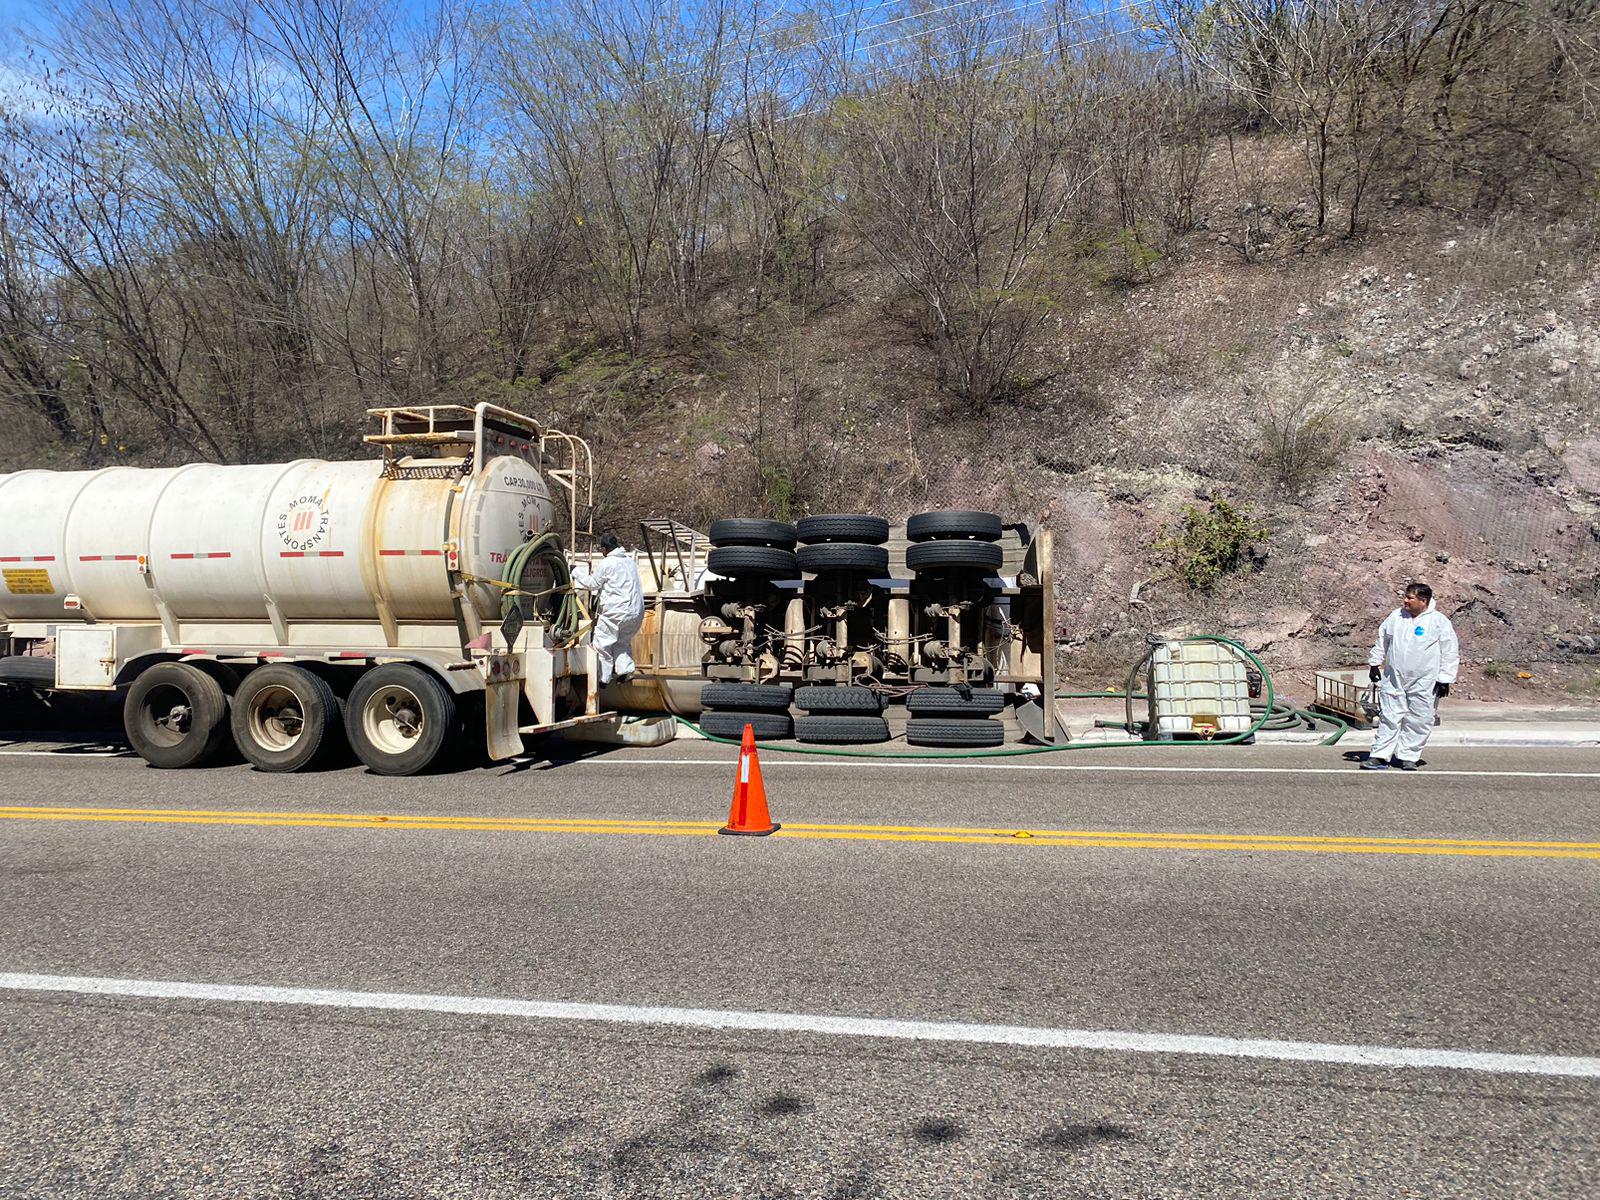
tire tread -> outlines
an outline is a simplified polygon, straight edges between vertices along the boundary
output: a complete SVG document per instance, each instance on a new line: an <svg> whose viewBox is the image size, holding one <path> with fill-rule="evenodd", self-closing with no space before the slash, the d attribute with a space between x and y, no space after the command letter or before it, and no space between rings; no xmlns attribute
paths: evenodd
<svg viewBox="0 0 1600 1200"><path fill-rule="evenodd" d="M812 685L799 688L795 694L795 705L811 714L864 714L876 716L881 713L883 705L881 697L875 692L865 687Z"/></svg>
<svg viewBox="0 0 1600 1200"><path fill-rule="evenodd" d="M907 723L906 742L915 745L961 747L989 747L1002 745L1004 741L1004 725L986 718L966 719L913 717Z"/></svg>
<svg viewBox="0 0 1600 1200"><path fill-rule="evenodd" d="M701 702L704 708L725 711L766 711L787 712L792 700L792 694L788 685L766 685L720 682L710 682L702 685Z"/></svg>
<svg viewBox="0 0 1600 1200"><path fill-rule="evenodd" d="M889 741L890 734L887 721L880 716L864 715L821 715L800 717L795 719L795 737L802 742L829 744L868 744Z"/></svg>
<svg viewBox="0 0 1600 1200"><path fill-rule="evenodd" d="M705 732L714 736L737 740L742 738L744 729L747 724L751 726L755 740L760 741L787 739L792 735L792 723L787 713L781 714L769 711L709 711L701 714L696 722Z"/></svg>

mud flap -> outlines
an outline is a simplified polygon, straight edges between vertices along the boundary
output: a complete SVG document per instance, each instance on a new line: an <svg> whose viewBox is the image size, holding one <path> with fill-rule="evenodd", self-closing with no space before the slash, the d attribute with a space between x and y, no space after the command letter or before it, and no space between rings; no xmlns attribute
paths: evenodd
<svg viewBox="0 0 1600 1200"><path fill-rule="evenodd" d="M524 748L519 729L519 702L522 695L524 679L524 654L496 654L490 657L485 709L486 721L487 750L491 759L498 761L514 757L523 753Z"/></svg>
<svg viewBox="0 0 1600 1200"><path fill-rule="evenodd" d="M1044 704L1039 700L1030 700L1018 704L1015 709L1015 715L1027 738L1035 743L1044 745L1063 743L1071 739L1057 714L1047 714Z"/></svg>

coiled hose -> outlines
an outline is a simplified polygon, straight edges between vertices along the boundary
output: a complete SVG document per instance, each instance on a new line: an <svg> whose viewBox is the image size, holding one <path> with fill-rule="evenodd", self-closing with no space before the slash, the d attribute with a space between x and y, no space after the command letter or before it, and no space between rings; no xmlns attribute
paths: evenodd
<svg viewBox="0 0 1600 1200"><path fill-rule="evenodd" d="M1266 715L1267 720L1260 728L1267 731L1280 732L1297 730L1316 731L1319 725L1332 727L1332 732L1318 744L1328 746L1336 744L1351 728L1350 724L1334 715L1301 709L1275 700L1269 704L1264 699L1251 702L1252 715ZM1071 692L1057 691L1056 699L1124 700L1126 719L1120 723L1101 719L1094 722L1095 728L1122 729L1131 733L1137 732L1137 723L1132 720L1131 709L1133 701L1148 701L1147 693L1129 693L1108 689L1102 692Z"/></svg>
<svg viewBox="0 0 1600 1200"><path fill-rule="evenodd" d="M559 645L567 645L576 639L582 621L583 613L559 536L553 532L546 532L520 545L509 555L502 581L502 620L519 607L526 618L531 610L523 605L524 598L535 600L551 595L558 595L549 624L552 640ZM552 588L539 592L529 592L522 587L529 568L537 561L548 564L552 578Z"/></svg>
<svg viewBox="0 0 1600 1200"><path fill-rule="evenodd" d="M966 751L922 752L872 751L793 746L757 742L758 749L783 753L846 758L962 759L1027 756L1076 750L1125 748L1132 746L1189 746L1195 743L1175 742L1114 741L1110 742L1081 742L1052 745ZM1278 710L1270 674L1260 659L1238 641L1218 635L1199 635L1180 639L1184 643L1210 643L1228 646L1249 661L1261 674L1265 693L1264 702L1254 721L1245 732L1208 740L1207 745L1234 744L1248 740L1268 724ZM1058 699L1068 695L1132 700L1131 680L1145 660L1141 658L1129 675L1129 686L1121 693L1058 694ZM738 746L740 741L706 733L698 724L678 715L677 721L713 742ZM1333 745L1349 727L1331 718L1318 718L1336 721L1341 727L1321 745Z"/></svg>

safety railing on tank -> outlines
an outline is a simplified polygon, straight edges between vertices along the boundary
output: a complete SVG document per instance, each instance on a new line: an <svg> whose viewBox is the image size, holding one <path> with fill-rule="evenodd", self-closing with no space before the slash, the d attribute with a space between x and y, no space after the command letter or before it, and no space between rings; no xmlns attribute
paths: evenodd
<svg viewBox="0 0 1600 1200"><path fill-rule="evenodd" d="M552 428L541 428L539 441L540 459L547 476L565 490L567 498L569 545L574 550L585 548L593 543L593 490L594 476L592 451L586 440L576 435Z"/></svg>
<svg viewBox="0 0 1600 1200"><path fill-rule="evenodd" d="M480 419L476 410L459 405L419 405L368 409L368 416L379 423L379 433L363 435L363 443L384 448L384 478L450 478L470 472ZM442 457L446 448L463 448L461 464L437 465L400 461L404 459Z"/></svg>
<svg viewBox="0 0 1600 1200"><path fill-rule="evenodd" d="M437 472L440 468L397 463L398 457L438 455L447 447L466 447L461 473L470 472L473 463L486 461L491 452L521 453L536 461L545 475L565 492L567 546L578 551L593 543L593 453L585 438L541 424L522 414L485 402L471 408L453 404L400 406L369 409L367 414L379 423L379 433L365 435L363 442L384 447L386 475ZM490 433L495 434L494 447L487 442Z"/></svg>
<svg viewBox="0 0 1600 1200"><path fill-rule="evenodd" d="M659 591L666 592L674 589L670 586L675 583L678 590L688 592L702 575L710 546L708 535L670 518L647 518L640 521L643 546Z"/></svg>

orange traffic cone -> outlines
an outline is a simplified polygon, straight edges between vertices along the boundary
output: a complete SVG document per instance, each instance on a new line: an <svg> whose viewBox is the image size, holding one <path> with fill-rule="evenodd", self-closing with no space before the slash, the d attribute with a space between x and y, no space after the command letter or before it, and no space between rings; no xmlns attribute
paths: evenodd
<svg viewBox="0 0 1600 1200"><path fill-rule="evenodd" d="M741 744L738 770L728 824L717 831L722 835L769 836L781 826L771 821L767 803L751 724L746 724Z"/></svg>

